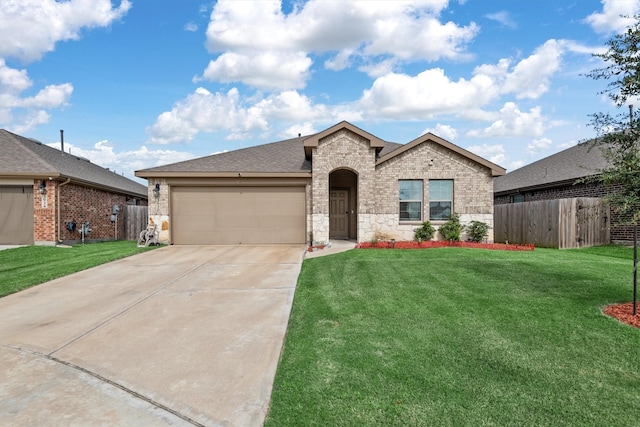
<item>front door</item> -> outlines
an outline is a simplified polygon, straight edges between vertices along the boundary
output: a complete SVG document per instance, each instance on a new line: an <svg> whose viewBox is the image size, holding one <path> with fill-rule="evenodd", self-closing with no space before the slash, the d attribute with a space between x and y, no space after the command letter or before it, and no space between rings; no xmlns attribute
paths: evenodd
<svg viewBox="0 0 640 427"><path fill-rule="evenodd" d="M330 190L330 238L337 239L349 239L349 190Z"/></svg>

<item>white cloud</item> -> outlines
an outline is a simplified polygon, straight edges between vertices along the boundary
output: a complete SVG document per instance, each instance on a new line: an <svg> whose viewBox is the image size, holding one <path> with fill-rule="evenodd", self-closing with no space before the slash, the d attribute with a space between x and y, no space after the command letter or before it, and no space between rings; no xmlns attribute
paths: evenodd
<svg viewBox="0 0 640 427"><path fill-rule="evenodd" d="M204 79L226 83L239 81L260 89L281 89L304 88L312 62L304 53L299 52L295 53L270 51L251 55L232 53L224 53L215 60L210 61L201 78L195 79L197 81Z"/></svg>
<svg viewBox="0 0 640 427"><path fill-rule="evenodd" d="M268 123L261 117L256 109L251 107L247 108L242 106L238 90L234 88L230 90L225 94L219 93L214 94L203 88L198 88L194 93L179 101L175 104L171 111L164 112L158 116L156 123L146 129L150 136L149 143L158 144L165 144L191 141L200 131L211 132L218 130L226 130L230 132L230 139L238 138L252 131L261 130L265 132L268 128Z"/></svg>
<svg viewBox="0 0 640 427"><path fill-rule="evenodd" d="M53 0L9 0L1 2L0 13L0 57L14 57L26 62L30 62L41 58L44 53L53 51L57 42L78 39L83 28L106 27L126 14L131 6L130 0L121 0L119 7L113 7L111 0L72 0L61 2Z"/></svg>
<svg viewBox="0 0 640 427"><path fill-rule="evenodd" d="M442 138L449 141L454 141L458 136L457 130L449 125L445 125L438 123L433 129L429 128L424 131L423 134L429 132Z"/></svg>
<svg viewBox="0 0 640 427"><path fill-rule="evenodd" d="M535 154L550 147L552 144L552 140L548 138L542 138L538 139L534 139L527 145L526 152L529 154Z"/></svg>
<svg viewBox="0 0 640 427"><path fill-rule="evenodd" d="M0 57L0 127L11 128L14 132L21 133L35 129L38 125L46 123L51 119L48 110L62 107L67 105L73 91L73 86L68 83L57 85L49 85L39 91L33 96L22 96L23 92L31 87L33 83L29 77L26 70L18 70L7 66L4 60Z"/></svg>
<svg viewBox="0 0 640 427"><path fill-rule="evenodd" d="M503 164L506 158L506 150L502 144L497 144L493 145L489 144L484 144L480 145L476 145L472 146L466 148L467 150L492 162L499 165Z"/></svg>
<svg viewBox="0 0 640 427"><path fill-rule="evenodd" d="M498 11L500 12L491 13L484 16L487 18L493 20L499 23L503 26L513 29L517 28L517 24L510 15L507 11Z"/></svg>
<svg viewBox="0 0 640 427"><path fill-rule="evenodd" d="M309 122L305 122L303 123L294 125L286 129L281 133L281 137L286 138L291 138L298 137L298 135L305 136L314 134L318 132L313 123Z"/></svg>
<svg viewBox="0 0 640 427"><path fill-rule="evenodd" d="M351 64L350 57L353 55L354 51L353 49L343 49L336 55L324 63L325 68L331 70L335 71L339 71L349 67Z"/></svg>
<svg viewBox="0 0 640 427"><path fill-rule="evenodd" d="M362 98L358 101L358 106L370 116L401 119L425 119L436 113L442 114L459 112L459 110L483 105L497 96L497 90L491 78L483 75L474 75L471 80L460 79L454 82L448 78L442 69L434 68L423 72L414 77L404 74L391 73L376 79L371 88L364 91Z"/></svg>
<svg viewBox="0 0 640 427"><path fill-rule="evenodd" d="M194 22L189 22L184 26L184 30L190 32L196 32L198 29L198 25Z"/></svg>
<svg viewBox="0 0 640 427"><path fill-rule="evenodd" d="M549 78L560 69L560 61L561 57L564 52L564 43L551 39L546 42L535 50L533 54L519 62L507 76L502 91L505 93L515 93L517 98L530 98L534 99L539 97L544 93L548 91L550 85Z"/></svg>
<svg viewBox="0 0 640 427"><path fill-rule="evenodd" d="M614 32L619 34L635 23L634 15L640 12L640 0L602 0L603 9L602 12L595 12L588 16L585 20L596 32L606 34Z"/></svg>
<svg viewBox="0 0 640 427"><path fill-rule="evenodd" d="M290 89L304 87L312 62L311 55L326 53L335 55L324 64L328 69L340 70L353 65L353 58L360 58L373 71L378 61L423 60L431 61L444 58L455 59L467 58L466 46L480 31L475 23L460 27L452 22L441 23L438 17L449 1L420 0L396 2L365 1L333 2L313 0L295 5L292 12L285 15L278 0L257 2L217 2L213 9L207 31L207 46L210 52L222 54L212 61L202 77L213 81L228 82L240 82L260 88Z"/></svg>
<svg viewBox="0 0 640 427"><path fill-rule="evenodd" d="M181 151L169 150L150 150L145 146L132 150L117 152L116 147L107 140L104 140L96 142L91 149L84 149L65 141L65 151L70 151L74 155L83 157L89 159L91 162L119 173L123 173L130 178L134 177L134 171L191 159L197 157L191 153ZM60 143L56 142L48 145L55 148L60 149Z"/></svg>
<svg viewBox="0 0 640 427"><path fill-rule="evenodd" d="M321 104L314 104L313 100L295 91L285 91L262 98L257 96L252 99L241 99L239 92L235 87L226 93L212 93L203 88L198 88L194 93L177 102L172 109L159 115L155 123L146 129L150 137L148 142L152 144L166 144L191 141L199 132L226 131L230 133L229 139L245 138L254 133L264 133L270 130L269 123L276 120L321 123L328 123L340 120L356 120L360 117L342 108L333 109ZM294 135L304 130L295 130Z"/></svg>
<svg viewBox="0 0 640 427"><path fill-rule="evenodd" d="M468 132L466 136L477 137L507 137L540 136L546 128L545 123L546 119L542 116L540 107L531 108L529 112L520 111L517 105L512 102L507 102L496 116L496 120L487 128L480 130L473 130Z"/></svg>

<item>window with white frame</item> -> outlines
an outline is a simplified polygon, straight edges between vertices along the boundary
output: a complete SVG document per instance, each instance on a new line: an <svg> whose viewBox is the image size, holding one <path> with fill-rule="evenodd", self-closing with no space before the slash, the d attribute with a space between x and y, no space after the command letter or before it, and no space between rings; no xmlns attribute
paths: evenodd
<svg viewBox="0 0 640 427"><path fill-rule="evenodd" d="M422 180L399 180L399 202L400 212L399 217L400 221L422 221L423 185Z"/></svg>
<svg viewBox="0 0 640 427"><path fill-rule="evenodd" d="M451 216L453 209L453 180L429 180L429 216L430 220L438 221L439 220L448 220Z"/></svg>

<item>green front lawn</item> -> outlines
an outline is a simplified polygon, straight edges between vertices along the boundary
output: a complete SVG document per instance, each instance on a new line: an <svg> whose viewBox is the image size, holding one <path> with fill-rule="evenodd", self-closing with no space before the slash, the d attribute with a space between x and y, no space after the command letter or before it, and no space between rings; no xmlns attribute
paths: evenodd
<svg viewBox="0 0 640 427"><path fill-rule="evenodd" d="M608 247L563 251L537 248L534 252L510 252L454 248L418 250L355 250L340 254L305 260L299 280L283 353L276 376L266 426L340 426L363 425L388 426L550 426L554 425L607 426L637 425L640 421L640 331L601 314L603 305L632 300L632 249Z"/></svg>
<svg viewBox="0 0 640 427"><path fill-rule="evenodd" d="M108 242L75 245L69 248L46 246L29 246L10 249L0 251L0 297L4 296L47 281L145 251L152 249L152 247L138 248L136 241L114 241Z"/></svg>

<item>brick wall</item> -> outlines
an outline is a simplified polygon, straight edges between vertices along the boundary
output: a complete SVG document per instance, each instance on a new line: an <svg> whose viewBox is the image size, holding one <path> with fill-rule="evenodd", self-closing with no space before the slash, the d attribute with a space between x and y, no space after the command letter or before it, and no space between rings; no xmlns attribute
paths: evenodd
<svg viewBox="0 0 640 427"><path fill-rule="evenodd" d="M122 220L122 213L118 214L118 222L112 222L111 218L113 206L118 205L121 210L124 205L136 203L137 198L71 183L63 185L56 181L46 181L46 193L39 192L39 186L42 180L34 180L34 240L36 244L53 245L58 241L70 243L82 240L82 235L78 232L83 222L89 221L91 232L85 236L85 241L100 241L120 239L124 237L124 224ZM72 221L76 222L76 231L67 230L66 224ZM146 205L146 200L137 199L137 204ZM59 191L60 203L56 200Z"/></svg>
<svg viewBox="0 0 640 427"><path fill-rule="evenodd" d="M388 237L405 240L413 239L414 231L422 222L410 222L400 223L399 218L399 180L416 179L423 181L423 206L422 217L424 222L429 219L429 179L453 179L453 211L461 215L461 222L465 224L474 220L481 221L493 226L493 184L491 170L437 144L430 141L426 141L381 164L376 169L376 185L377 201L376 210L379 216L376 226L381 231L387 230ZM433 221L432 225L436 228L444 222ZM493 234L490 228L489 240L493 240Z"/></svg>
<svg viewBox="0 0 640 427"><path fill-rule="evenodd" d="M50 180L34 180L34 187L33 191L34 197L34 243L42 245L54 245L56 241L56 203L57 205L56 181ZM41 191L40 187L43 182L45 185L45 190Z"/></svg>
<svg viewBox="0 0 640 427"><path fill-rule="evenodd" d="M493 225L493 182L490 170L466 158L435 143L425 142L375 167L375 149L370 148L368 141L356 134L344 129L322 139L313 153L312 206L312 225L314 240L324 242L329 240L329 174L335 170L346 169L357 173L357 236L359 241L366 241L382 234L389 238L412 240L415 228L421 223L399 223L399 179L424 179L423 217L428 219L428 179L452 179L454 183L454 211L460 214L462 223L478 220ZM490 232L489 240L494 239Z"/></svg>

